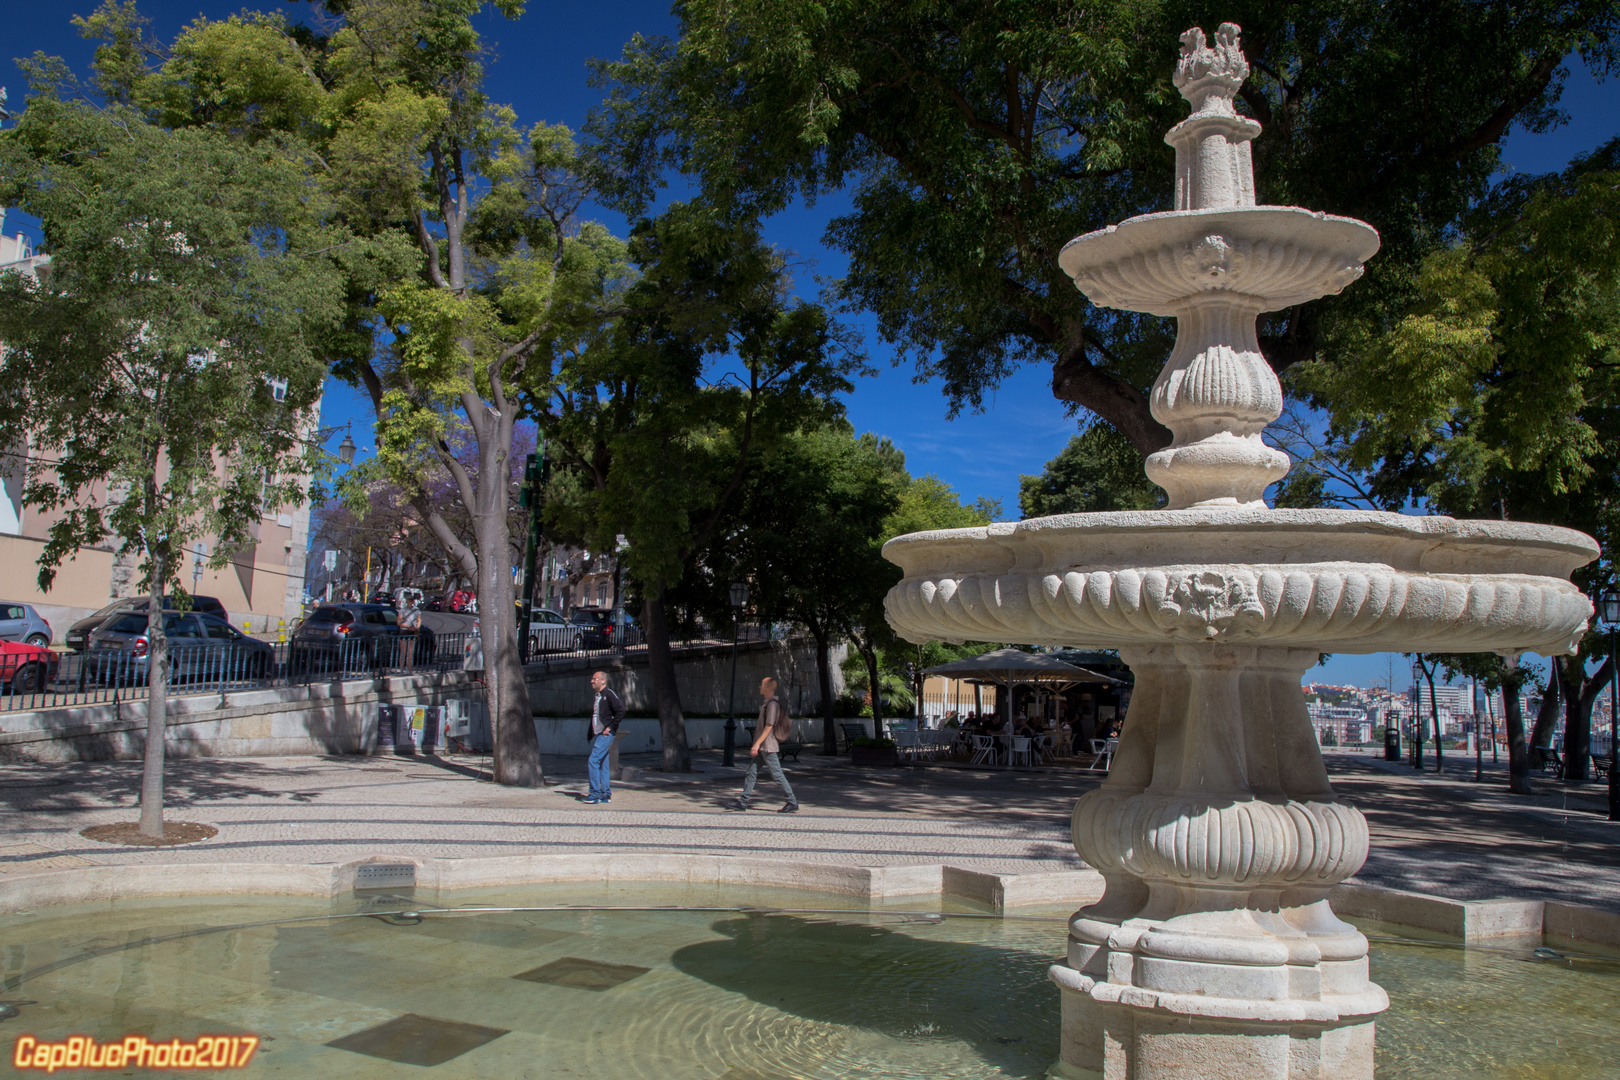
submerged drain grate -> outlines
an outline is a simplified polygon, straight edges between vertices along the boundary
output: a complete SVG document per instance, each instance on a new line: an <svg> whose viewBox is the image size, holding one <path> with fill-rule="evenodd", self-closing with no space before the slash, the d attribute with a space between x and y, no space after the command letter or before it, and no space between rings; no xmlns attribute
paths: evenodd
<svg viewBox="0 0 1620 1080"><path fill-rule="evenodd" d="M607 990L644 974L651 969L632 965L613 964L572 957L566 957L512 977L521 980L598 991Z"/></svg>
<svg viewBox="0 0 1620 1080"><path fill-rule="evenodd" d="M434 1066L450 1060L508 1033L507 1029L496 1029L468 1023L437 1019L413 1014L406 1014L382 1024L330 1041L326 1045L396 1062L422 1066Z"/></svg>
<svg viewBox="0 0 1620 1080"><path fill-rule="evenodd" d="M416 865L409 863L388 864L384 863L362 865L357 868L354 889L359 890L364 889L414 887L416 879Z"/></svg>

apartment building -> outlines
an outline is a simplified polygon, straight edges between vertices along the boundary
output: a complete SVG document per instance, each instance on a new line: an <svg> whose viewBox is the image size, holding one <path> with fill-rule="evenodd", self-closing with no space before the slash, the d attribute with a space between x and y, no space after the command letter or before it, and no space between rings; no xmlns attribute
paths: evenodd
<svg viewBox="0 0 1620 1080"><path fill-rule="evenodd" d="M81 549L61 565L49 592L37 588L38 560L56 515L23 505L24 465L43 466L26 448L11 448L0 461L0 600L30 603L48 620L58 641L72 623L118 598L133 595L139 586L138 568L132 560L118 558L112 546ZM236 623L258 631L262 625L294 621L301 612L310 512L307 504L269 508L252 528L253 545L235 554L226 569L216 571L201 564L215 548L213 538L205 538L189 554L180 581L195 593L217 597ZM49 273L50 256L36 254L24 233L5 234L5 211L0 208L0 273L20 273L36 278ZM91 497L107 501L108 491L98 488ZM318 424L318 403L308 423Z"/></svg>

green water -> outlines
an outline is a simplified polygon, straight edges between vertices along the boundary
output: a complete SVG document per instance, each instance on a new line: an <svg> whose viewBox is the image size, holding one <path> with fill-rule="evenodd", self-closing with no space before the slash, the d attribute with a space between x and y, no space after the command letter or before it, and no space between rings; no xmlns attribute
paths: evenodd
<svg viewBox="0 0 1620 1080"><path fill-rule="evenodd" d="M250 1032L266 1040L249 1068L225 1075L356 1079L401 1076L702 1080L1039 1078L1058 1053L1058 993L1045 971L1065 948L1062 913L1026 918L986 918L966 908L856 910L846 898L794 891L530 888L324 901L208 898L75 906L0 917L0 1002L31 1002L0 1024L0 1075L8 1072L17 1035L55 1041L76 1033L109 1042L137 1032L155 1040ZM1620 961L1600 958L1537 959L1529 948L1469 951L1449 944L1393 940L1394 930L1371 926L1373 975L1389 992L1393 1007L1378 1022L1378 1076L1384 1080L1583 1080L1620 1075ZM197 1076L146 1069L67 1075ZM594 910L477 911L479 907L544 909L557 905L598 905ZM748 912L693 909L704 906L765 908ZM377 914L424 908L420 918ZM607 910L662 905L685 910Z"/></svg>

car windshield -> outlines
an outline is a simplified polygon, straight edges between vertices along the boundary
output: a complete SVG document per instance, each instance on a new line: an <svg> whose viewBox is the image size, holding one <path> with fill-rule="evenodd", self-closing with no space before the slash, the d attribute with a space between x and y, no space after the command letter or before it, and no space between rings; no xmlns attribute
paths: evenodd
<svg viewBox="0 0 1620 1080"><path fill-rule="evenodd" d="M147 616L143 614L130 614L118 619L105 629L115 632L135 634L145 633L148 626Z"/></svg>

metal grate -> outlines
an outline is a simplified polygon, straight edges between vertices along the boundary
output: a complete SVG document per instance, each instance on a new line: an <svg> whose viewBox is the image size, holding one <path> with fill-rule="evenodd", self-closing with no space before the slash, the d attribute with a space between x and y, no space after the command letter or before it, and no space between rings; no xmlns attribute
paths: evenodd
<svg viewBox="0 0 1620 1080"><path fill-rule="evenodd" d="M648 972L648 968L631 965L613 964L573 957L565 957L513 977L520 980L597 991L608 990Z"/></svg>
<svg viewBox="0 0 1620 1080"><path fill-rule="evenodd" d="M396 1062L429 1067L441 1064L508 1033L507 1029L497 1029L474 1024L426 1017L415 1014L407 1014L377 1026L330 1041L324 1045Z"/></svg>
<svg viewBox="0 0 1620 1080"><path fill-rule="evenodd" d="M414 887L416 882L416 865L409 863L390 864L386 863L364 864L357 868L354 889L359 890L364 889Z"/></svg>

